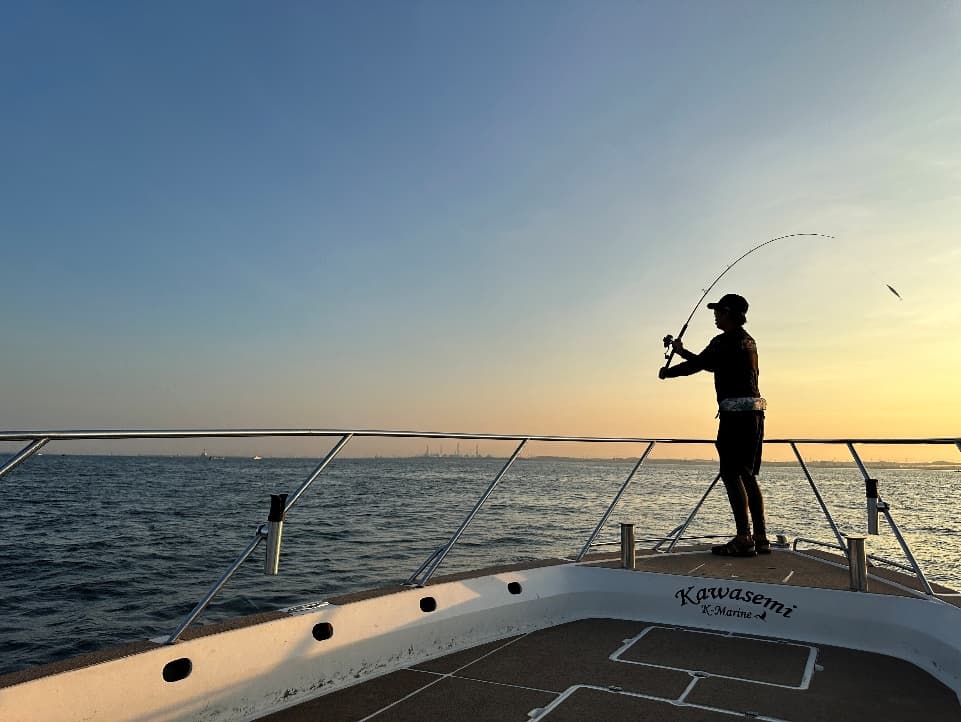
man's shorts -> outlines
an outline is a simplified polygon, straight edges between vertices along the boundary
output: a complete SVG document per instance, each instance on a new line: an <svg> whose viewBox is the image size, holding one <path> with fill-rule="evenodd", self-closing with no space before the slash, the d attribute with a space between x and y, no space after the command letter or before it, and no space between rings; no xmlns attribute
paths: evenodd
<svg viewBox="0 0 961 722"><path fill-rule="evenodd" d="M764 429L764 411L720 411L719 416L719 425L716 445L719 456L722 476L730 473L739 475L745 472L755 476L759 471L761 463Z"/></svg>

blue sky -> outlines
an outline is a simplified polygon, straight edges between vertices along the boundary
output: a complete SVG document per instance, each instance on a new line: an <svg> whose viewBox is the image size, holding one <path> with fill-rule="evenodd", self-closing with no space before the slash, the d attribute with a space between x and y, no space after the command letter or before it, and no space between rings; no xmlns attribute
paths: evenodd
<svg viewBox="0 0 961 722"><path fill-rule="evenodd" d="M877 383L917 372L917 347L929 349L924 402L946 409L960 399L950 391L961 312L956 283L961 165L961 6L949 2L896 3L628 2L370 3L26 3L5 5L0 38L0 161L0 295L4 339L0 426L5 429L208 426L356 427L610 435L711 435L710 378L667 384L656 381L661 336L678 328L703 288L742 251L773 236L809 231L836 234L838 242L785 242L744 261L718 291L739 290L753 301L752 327L762 350L762 376L783 412L771 421L782 434L817 435L812 395L843 396L851 414L824 434L880 432L879 402L892 434L957 434L943 413L904 415L907 390L875 403ZM706 343L714 329L703 311L689 333L692 347ZM894 304L883 283L896 285L909 301Z"/></svg>

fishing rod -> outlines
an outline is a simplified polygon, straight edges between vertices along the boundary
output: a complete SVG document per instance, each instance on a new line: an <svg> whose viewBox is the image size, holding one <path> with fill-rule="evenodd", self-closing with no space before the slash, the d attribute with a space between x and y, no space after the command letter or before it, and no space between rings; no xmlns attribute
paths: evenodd
<svg viewBox="0 0 961 722"><path fill-rule="evenodd" d="M676 337L669 334L663 338L664 347L670 351L665 351L666 362L663 368L668 368L675 353L672 343L676 340L680 341L687 329L690 322L703 301L708 294L723 276L740 261L757 250L776 241L794 237L811 236L834 239L834 236L818 233L794 233L770 239L750 249L735 260L724 269L704 291L702 295L695 304L690 314Z"/></svg>

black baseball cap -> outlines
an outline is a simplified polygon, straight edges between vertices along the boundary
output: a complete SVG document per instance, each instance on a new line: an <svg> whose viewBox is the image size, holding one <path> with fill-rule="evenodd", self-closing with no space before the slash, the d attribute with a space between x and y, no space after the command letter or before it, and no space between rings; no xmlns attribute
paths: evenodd
<svg viewBox="0 0 961 722"><path fill-rule="evenodd" d="M706 304L708 309L719 308L741 314L746 314L749 306L747 300L743 297L737 294L724 294L719 301Z"/></svg>

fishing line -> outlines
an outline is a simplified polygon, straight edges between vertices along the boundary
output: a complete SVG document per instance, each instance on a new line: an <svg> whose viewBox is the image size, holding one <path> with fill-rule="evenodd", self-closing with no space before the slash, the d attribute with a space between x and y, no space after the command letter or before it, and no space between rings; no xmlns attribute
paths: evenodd
<svg viewBox="0 0 961 722"><path fill-rule="evenodd" d="M740 256L725 268L704 291L702 295L695 304L690 314L676 337L667 334L663 339L664 347L670 350L665 352L666 361L664 368L669 366L675 353L672 344L674 340L681 340L695 314L708 294L723 276L741 260L763 247L780 240L796 237L818 237L834 239L834 236L818 233L794 233L773 238L755 246ZM897 292L891 289L896 295Z"/></svg>

